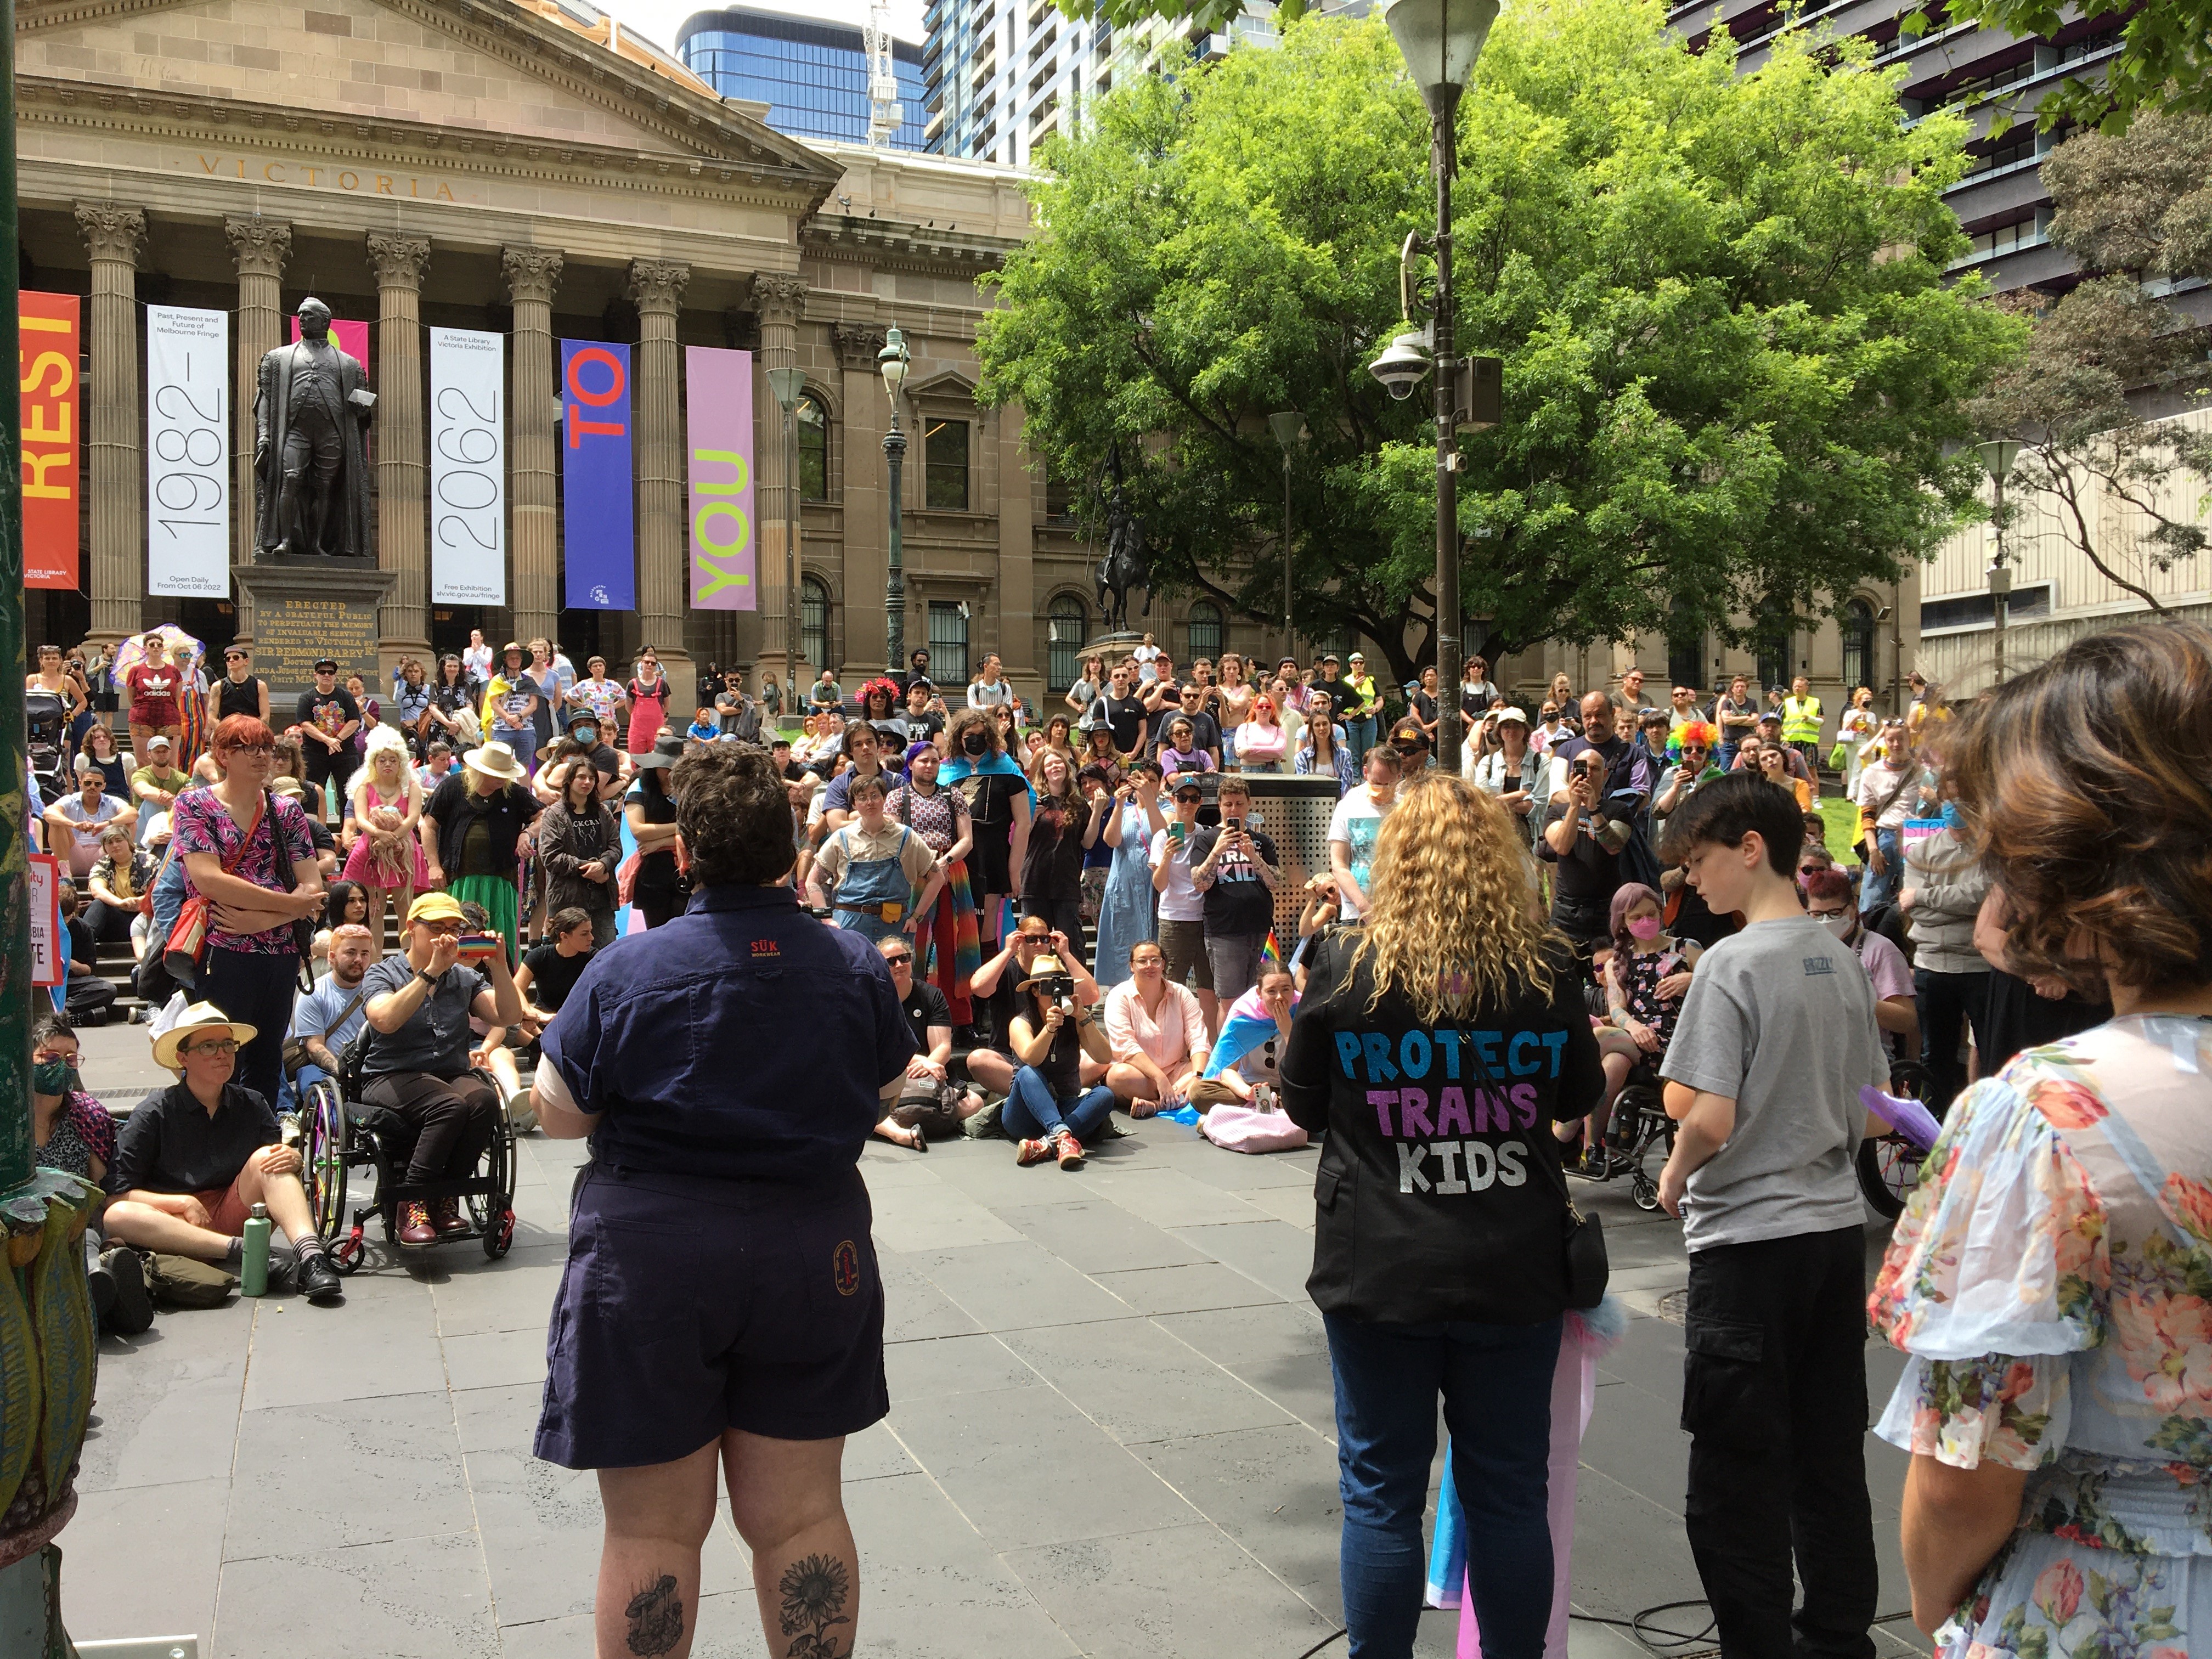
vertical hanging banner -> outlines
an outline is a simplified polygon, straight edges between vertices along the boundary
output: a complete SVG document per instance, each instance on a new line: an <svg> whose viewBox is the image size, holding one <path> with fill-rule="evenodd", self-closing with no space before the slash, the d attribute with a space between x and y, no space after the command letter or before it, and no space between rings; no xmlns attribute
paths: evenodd
<svg viewBox="0 0 2212 1659"><path fill-rule="evenodd" d="M756 517L754 485L753 357L750 351L693 346L685 348L690 604L693 609L750 611L757 609Z"/></svg>
<svg viewBox="0 0 2212 1659"><path fill-rule="evenodd" d="M330 336L339 348L362 364L365 378L374 382L369 340L369 325L367 321L335 319L331 323ZM289 320L289 343L297 343L302 336L296 313Z"/></svg>
<svg viewBox="0 0 2212 1659"><path fill-rule="evenodd" d="M564 594L568 608L629 611L635 607L635 567L629 347L623 343L562 339L560 343L562 451Z"/></svg>
<svg viewBox="0 0 2212 1659"><path fill-rule="evenodd" d="M148 410L147 454L149 592L155 595L223 599L229 596L229 336L228 314L223 312L151 306L146 311Z"/></svg>
<svg viewBox="0 0 2212 1659"><path fill-rule="evenodd" d="M506 603L503 417L504 338L497 333L434 327L429 330L431 386L430 443L432 600L440 604L502 605Z"/></svg>
<svg viewBox="0 0 2212 1659"><path fill-rule="evenodd" d="M79 520L82 434L80 419L80 301L77 296L26 291L20 295L19 373L25 587L76 590L81 585Z"/></svg>

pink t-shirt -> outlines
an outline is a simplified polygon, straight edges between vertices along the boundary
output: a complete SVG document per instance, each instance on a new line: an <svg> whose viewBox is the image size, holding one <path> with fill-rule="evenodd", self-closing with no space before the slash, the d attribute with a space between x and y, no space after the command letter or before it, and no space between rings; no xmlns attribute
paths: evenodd
<svg viewBox="0 0 2212 1659"><path fill-rule="evenodd" d="M1146 1011L1137 981L1132 978L1117 984L1108 993L1104 1006L1104 1025L1114 1058L1127 1060L1140 1050L1168 1073L1189 1060L1194 1051L1206 1044L1205 1017L1194 993L1186 986L1169 983L1156 1017Z"/></svg>

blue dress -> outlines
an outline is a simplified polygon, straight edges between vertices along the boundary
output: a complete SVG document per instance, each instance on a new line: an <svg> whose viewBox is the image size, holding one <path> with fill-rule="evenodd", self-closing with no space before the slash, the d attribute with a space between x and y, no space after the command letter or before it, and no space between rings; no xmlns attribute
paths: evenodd
<svg viewBox="0 0 2212 1659"><path fill-rule="evenodd" d="M1156 939L1152 879L1149 859L1151 833L1148 818L1142 807L1126 804L1121 810L1121 844L1114 849L1096 932L1095 976L1103 990L1129 978L1128 953L1139 941Z"/></svg>

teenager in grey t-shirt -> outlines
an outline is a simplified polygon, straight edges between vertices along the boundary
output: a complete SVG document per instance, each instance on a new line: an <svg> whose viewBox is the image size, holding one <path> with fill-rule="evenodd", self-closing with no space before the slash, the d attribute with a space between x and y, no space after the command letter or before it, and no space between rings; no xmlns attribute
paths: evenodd
<svg viewBox="0 0 2212 1659"><path fill-rule="evenodd" d="M1708 949L1699 961L1660 1072L1664 1079L1736 1102L1734 1128L1720 1151L1688 1177L1683 1214L1689 1251L1857 1225L1863 1215L1853 1164L1868 1114L1856 1092L1863 1085L1886 1085L1889 1075L1875 1022L1873 983L1850 949L1808 917L1754 923Z"/></svg>

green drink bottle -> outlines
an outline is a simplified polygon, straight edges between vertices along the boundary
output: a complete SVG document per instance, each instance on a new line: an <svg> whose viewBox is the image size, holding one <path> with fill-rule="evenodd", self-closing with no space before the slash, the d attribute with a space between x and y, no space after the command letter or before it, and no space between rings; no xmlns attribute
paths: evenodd
<svg viewBox="0 0 2212 1659"><path fill-rule="evenodd" d="M244 1224L241 1273L241 1292L247 1297L260 1297L266 1292L271 1226L264 1204L257 1202L251 1208L249 1217Z"/></svg>

